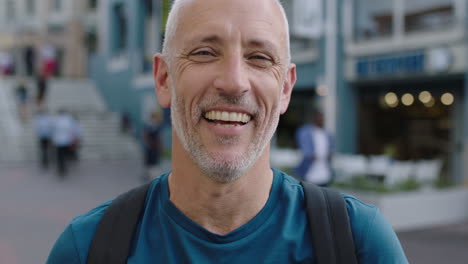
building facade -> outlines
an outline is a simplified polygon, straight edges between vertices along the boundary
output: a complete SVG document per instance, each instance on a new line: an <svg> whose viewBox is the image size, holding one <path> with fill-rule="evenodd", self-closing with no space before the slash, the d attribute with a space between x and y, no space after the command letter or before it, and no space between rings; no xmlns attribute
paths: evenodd
<svg viewBox="0 0 468 264"><path fill-rule="evenodd" d="M0 51L14 55L15 62L15 71L19 74L31 73L31 62L34 67L34 75L41 68L41 60L47 57L54 58L57 64L55 75L72 78L85 77L87 72L87 60L88 54L94 52L97 40L96 21L97 0L76 1L70 0L0 0L0 47Z"/></svg>
<svg viewBox="0 0 468 264"><path fill-rule="evenodd" d="M439 159L443 161L442 175L452 182L460 183L468 181L464 173L468 159L468 144L467 77L468 63L467 24L467 0L393 0L385 1L363 0L343 0L342 16L344 20L343 26L344 50L344 76L347 91L355 100L354 105L348 105L346 111L354 114L355 130L356 152L369 155L389 154L400 160L408 160Z"/></svg>

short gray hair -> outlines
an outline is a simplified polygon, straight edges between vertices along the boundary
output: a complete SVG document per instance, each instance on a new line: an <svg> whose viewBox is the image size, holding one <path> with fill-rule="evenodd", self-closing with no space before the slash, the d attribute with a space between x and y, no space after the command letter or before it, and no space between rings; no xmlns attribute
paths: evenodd
<svg viewBox="0 0 468 264"><path fill-rule="evenodd" d="M173 41L179 25L178 21L179 21L180 12L187 3L187 0L174 0L171 8L169 13L165 28L165 31L163 43L162 53L166 58L169 65L171 66L174 52L172 48L174 46ZM279 7L284 21L286 38L287 60L288 65L291 61L290 45L289 30L289 25L286 13L284 8L280 0L275 0Z"/></svg>

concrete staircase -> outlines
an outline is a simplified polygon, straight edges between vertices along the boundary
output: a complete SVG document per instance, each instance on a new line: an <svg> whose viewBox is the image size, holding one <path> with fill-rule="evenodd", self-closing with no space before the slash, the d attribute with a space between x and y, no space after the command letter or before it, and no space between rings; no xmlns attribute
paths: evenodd
<svg viewBox="0 0 468 264"><path fill-rule="evenodd" d="M59 108L64 108L72 112L79 120L82 130L82 146L80 152L80 160L108 160L141 159L141 150L133 136L121 134L119 128L119 116L115 113L107 111L104 104L91 81L85 80L50 80L46 105L51 113L55 113ZM30 101L28 107L28 118L25 123L20 120L17 111L15 96L15 83L13 79L0 79L0 163L9 163L33 161L38 161L37 145L32 122L35 110L35 85L33 81L28 81L28 89Z"/></svg>

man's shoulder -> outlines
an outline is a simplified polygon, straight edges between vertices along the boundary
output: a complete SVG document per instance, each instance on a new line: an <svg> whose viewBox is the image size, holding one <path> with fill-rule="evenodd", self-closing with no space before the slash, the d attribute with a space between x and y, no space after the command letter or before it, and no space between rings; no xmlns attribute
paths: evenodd
<svg viewBox="0 0 468 264"><path fill-rule="evenodd" d="M86 259L89 246L99 222L106 209L112 201L108 201L84 214L74 218L64 231L59 237L55 243L46 263L48 264L71 263L82 263L82 260Z"/></svg>
<svg viewBox="0 0 468 264"><path fill-rule="evenodd" d="M357 217L362 216L371 217L376 214L378 210L379 210L377 206L370 204L366 203L351 195L345 193L341 193L341 194L344 199L346 203L347 208L349 216L352 217Z"/></svg>
<svg viewBox="0 0 468 264"><path fill-rule="evenodd" d="M103 215L106 210L112 202L114 200L110 200L85 213L76 217L72 220L70 224L74 229L84 227L84 226L95 225L99 222Z"/></svg>

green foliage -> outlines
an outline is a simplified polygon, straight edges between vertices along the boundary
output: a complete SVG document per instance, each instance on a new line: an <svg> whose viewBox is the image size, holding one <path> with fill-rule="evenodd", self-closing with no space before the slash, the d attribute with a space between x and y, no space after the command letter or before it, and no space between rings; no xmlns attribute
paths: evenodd
<svg viewBox="0 0 468 264"><path fill-rule="evenodd" d="M345 189L350 189L369 192L384 193L392 193L412 191L420 189L422 185L412 178L410 178L406 181L396 185L392 186L386 186L383 182L383 176L375 175L362 175L354 177L348 182L338 182L333 184L333 188L334 187Z"/></svg>

